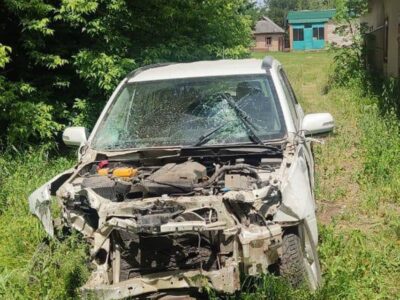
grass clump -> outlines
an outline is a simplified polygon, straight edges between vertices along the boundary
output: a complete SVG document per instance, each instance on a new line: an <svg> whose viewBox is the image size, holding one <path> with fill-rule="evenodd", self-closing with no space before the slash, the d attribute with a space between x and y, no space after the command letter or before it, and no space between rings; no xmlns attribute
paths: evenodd
<svg viewBox="0 0 400 300"><path fill-rule="evenodd" d="M76 288L83 284L89 273L86 266L87 252L86 245L76 234L66 237L61 241L55 239L49 240L46 235L41 225L35 217L30 214L27 200L29 193L60 172L68 168L73 164L73 159L62 157L54 159L48 158L46 152L39 149L34 151L22 154L14 153L3 154L0 158L0 169L2 175L0 185L0 299L62 299L73 298L77 296Z"/></svg>
<svg viewBox="0 0 400 300"><path fill-rule="evenodd" d="M287 71L300 102L307 113L318 112L331 112L335 119L336 128L334 133L325 139L325 145L315 145L316 173L316 193L320 235L319 252L323 275L323 286L315 293L311 294L304 291L293 291L289 289L273 295L266 293L264 286L250 295L255 298L276 299L286 298L291 299L398 299L400 294L398 283L400 279L400 210L398 206L400 193L400 166L397 162L397 155L400 151L399 122L396 109L390 109L383 103L390 103L395 97L395 85L388 85L379 93L373 93L373 84L365 81L366 77L349 79L345 84L332 85L326 88L332 77L328 76L333 72L333 54L325 52L316 53L280 53L276 55ZM279 292L279 287L267 280L265 284Z"/></svg>
<svg viewBox="0 0 400 300"><path fill-rule="evenodd" d="M400 150L400 126L398 116L393 112L385 113L383 117L377 104L372 104L364 108L364 113L370 117L363 118L360 123L360 127L364 133L361 140L363 148L364 166L363 173L361 179L366 189L369 206L375 206L384 203L400 204L400 166L398 162Z"/></svg>

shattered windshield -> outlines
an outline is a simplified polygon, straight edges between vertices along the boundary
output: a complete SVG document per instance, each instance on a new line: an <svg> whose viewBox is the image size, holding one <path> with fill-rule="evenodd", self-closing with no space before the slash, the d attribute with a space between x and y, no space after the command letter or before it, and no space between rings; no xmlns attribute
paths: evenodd
<svg viewBox="0 0 400 300"><path fill-rule="evenodd" d="M284 138L286 130L281 110L272 81L269 75L261 75L252 75L221 77L191 78L146 82L127 83L121 90L102 121L92 141L93 148L99 150L121 150L125 149L166 146L191 146L244 143L245 142Z"/></svg>

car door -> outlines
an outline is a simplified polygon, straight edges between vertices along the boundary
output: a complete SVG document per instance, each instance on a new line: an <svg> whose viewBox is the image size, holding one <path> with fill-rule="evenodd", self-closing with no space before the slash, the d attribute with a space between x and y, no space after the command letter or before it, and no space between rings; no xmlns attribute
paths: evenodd
<svg viewBox="0 0 400 300"><path fill-rule="evenodd" d="M304 141L304 143L299 143L297 147L304 148L298 150L299 155L303 156L307 163L309 174L310 184L313 192L314 188L314 161L312 151L311 141L307 140L306 139L303 131L301 131L301 123L304 117L304 112L297 99L293 89L284 70L281 67L279 70L279 76L288 104L295 126L298 135L300 135Z"/></svg>

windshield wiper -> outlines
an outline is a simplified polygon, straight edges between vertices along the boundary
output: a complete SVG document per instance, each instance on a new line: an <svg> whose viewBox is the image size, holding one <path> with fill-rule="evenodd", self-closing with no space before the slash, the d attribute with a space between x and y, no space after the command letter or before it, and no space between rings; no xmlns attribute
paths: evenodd
<svg viewBox="0 0 400 300"><path fill-rule="evenodd" d="M200 137L196 143L194 145L195 147L203 145L209 142L210 141L212 136L219 131L228 124L231 122L229 121L213 129L207 133L201 136Z"/></svg>
<svg viewBox="0 0 400 300"><path fill-rule="evenodd" d="M263 145L263 143L261 139L256 134L254 129L258 128L249 120L249 116L238 106L231 95L227 95L226 94L225 99L229 105L235 112L238 117L242 122L245 127L246 132L251 141L252 141L257 144Z"/></svg>
<svg viewBox="0 0 400 300"><path fill-rule="evenodd" d="M249 117L246 112L241 109L234 100L232 96L228 95L224 95L223 98L234 111L236 115L242 123L244 125L247 135L252 142L261 145L265 145L255 132L255 130L258 127L251 122ZM209 132L201 136L198 140L193 146L200 146L205 144L210 141L212 136L219 131L228 124L231 122L229 121L213 129ZM242 99L242 98L238 100L240 101Z"/></svg>

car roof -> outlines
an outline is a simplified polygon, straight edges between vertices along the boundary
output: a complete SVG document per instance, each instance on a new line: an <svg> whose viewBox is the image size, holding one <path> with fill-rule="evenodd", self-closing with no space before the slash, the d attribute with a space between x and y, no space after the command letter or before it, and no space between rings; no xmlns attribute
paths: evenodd
<svg viewBox="0 0 400 300"><path fill-rule="evenodd" d="M263 68L263 61L256 59L247 59L235 60L230 60L201 61L188 63L165 64L163 65L146 68L137 72L133 72L133 75L128 80L128 82L135 82L154 81L172 79L194 78L203 77L230 76L228 75L239 75L262 74L266 74L265 65Z"/></svg>

